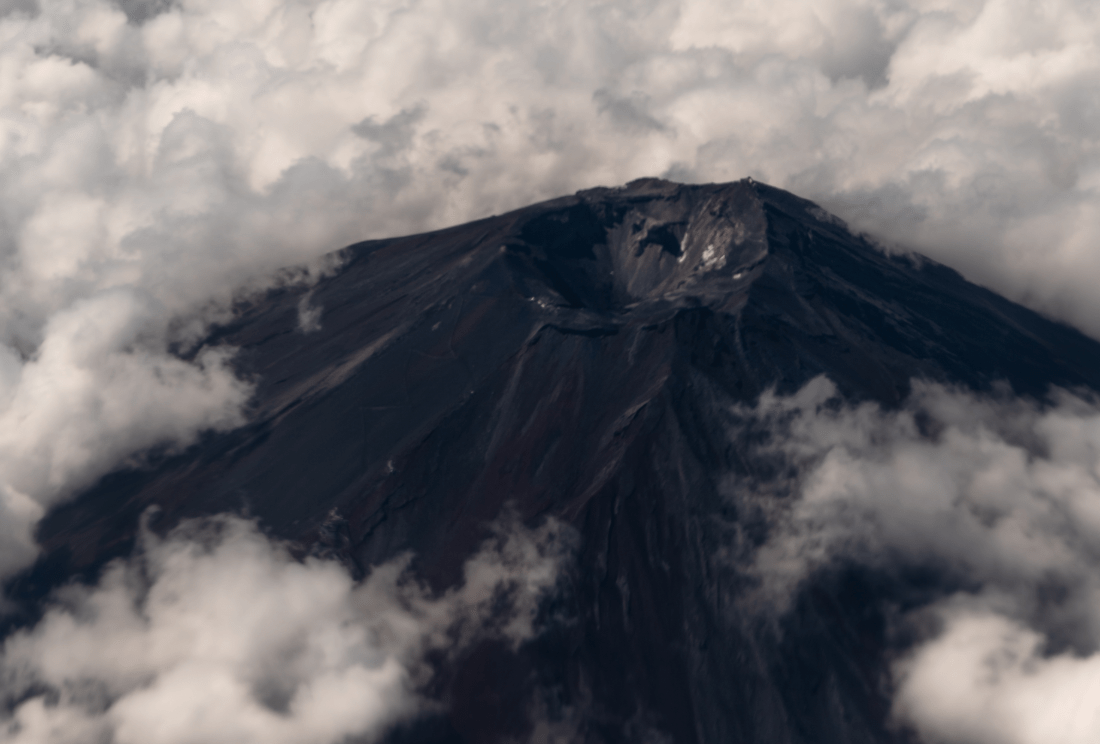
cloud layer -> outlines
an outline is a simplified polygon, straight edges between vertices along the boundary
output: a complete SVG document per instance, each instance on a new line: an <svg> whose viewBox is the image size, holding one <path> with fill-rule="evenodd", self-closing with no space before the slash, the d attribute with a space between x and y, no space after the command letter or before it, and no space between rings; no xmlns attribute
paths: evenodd
<svg viewBox="0 0 1100 744"><path fill-rule="evenodd" d="M283 546L268 540L249 521L225 518L184 526L164 540L146 534L143 553L111 567L96 587L68 587L36 627L9 637L0 654L0 694L16 708L0 725L5 741L22 744L74 744L99 741L127 744L233 743L314 744L374 740L390 726L428 709L417 693L431 675L424 658L429 651L455 656L476 640L493 637L517 644L532 636L539 602L555 584L566 545L560 527L551 523L533 532L508 522L465 565L463 584L434 597L407 574L407 558L377 568L358 585L336 561L294 561Z"/></svg>
<svg viewBox="0 0 1100 744"><path fill-rule="evenodd" d="M793 500L771 502L773 533L757 555L755 568L774 607L781 609L800 585L822 570L855 563L901 580L906 570L921 569L939 577L942 595L907 619L925 630L925 640L895 666L897 720L916 728L928 744L1086 744L1100 735L1100 554L1100 405L1059 391L1048 406L1020 400L979 397L929 384L917 384L904 410L888 413L869 403L855 408L839 405L832 384L820 377L790 399L765 395L756 411L741 413L762 419L776 435L764 449L797 467Z"/></svg>

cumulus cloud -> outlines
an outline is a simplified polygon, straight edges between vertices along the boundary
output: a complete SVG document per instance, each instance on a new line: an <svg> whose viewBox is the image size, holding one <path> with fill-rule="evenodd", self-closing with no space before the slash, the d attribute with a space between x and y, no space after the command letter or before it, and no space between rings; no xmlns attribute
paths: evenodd
<svg viewBox="0 0 1100 744"><path fill-rule="evenodd" d="M920 382L902 410L887 412L870 403L854 407L841 404L830 381L819 377L793 397L763 396L757 408L740 410L738 414L765 424L775 435L760 451L791 465L792 497L772 503L772 533L755 557L755 570L772 605L781 611L796 590L820 571L854 563L900 579L907 568L933 572L940 578L941 596L909 618L913 623L939 628L895 666L895 716L918 730L930 744L1035 744L1057 740L1073 744L1095 741L1100 729L1095 697L1100 691L1100 426L1100 405L1060 390L1046 403L994 396L985 397Z"/></svg>
<svg viewBox="0 0 1100 744"><path fill-rule="evenodd" d="M12 711L0 724L6 741L32 744L102 741L123 743L244 742L316 744L374 740L391 725L424 711L429 704L417 694L432 674L424 658L429 651L454 656L475 640L494 637L516 645L532 636L539 602L555 584L567 542L560 526L551 522L532 532L508 520L500 523L493 538L465 564L463 584L434 596L409 574L407 557L376 568L359 584L335 561L293 560L285 546L265 538L251 522L225 517L183 526L163 540L146 533L141 554L111 566L95 587L67 587L37 626L8 638L0 655L0 690Z"/></svg>
<svg viewBox="0 0 1100 744"><path fill-rule="evenodd" d="M920 249L1009 295L1100 335L1095 242L1100 231L1097 117L1100 113L1100 14L1084 0L1021 1L833 0L821 3L696 0L445 2L438 0L262 0L229 6L204 0L18 0L0 6L0 484L44 509L117 464L126 451L189 441L203 428L233 426L248 389L233 377L228 350L213 349L184 362L170 351L199 341L211 321L224 317L233 295L269 286L279 267L309 262L349 242L453 224L585 187L656 175L691 181L728 180L750 175L814 198L886 243ZM302 307L301 331L314 330L324 308ZM29 535L31 508L1 515ZM12 571L28 555L22 550L4 551L0 572Z"/></svg>

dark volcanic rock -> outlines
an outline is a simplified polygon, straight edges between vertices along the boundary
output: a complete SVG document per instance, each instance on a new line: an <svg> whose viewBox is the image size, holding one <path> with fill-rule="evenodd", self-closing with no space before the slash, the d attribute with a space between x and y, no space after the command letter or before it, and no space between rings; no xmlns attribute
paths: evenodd
<svg viewBox="0 0 1100 744"><path fill-rule="evenodd" d="M739 441L728 412L772 386L786 393L825 372L848 399L899 403L915 376L986 389L1003 381L1022 394L1042 395L1049 384L1100 389L1100 344L971 284L933 261L884 255L809 202L753 181L698 187L645 179L617 189L596 189L448 230L350 246L342 270L313 289L309 302L323 310L321 330L305 334L297 328L301 291L281 290L250 306L217 338L240 348L241 369L259 381L250 425L146 469L115 474L44 520L39 535L47 556L12 588L30 598L64 574L87 572L129 548L140 513L158 504L162 526L188 516L231 510L257 516L266 529L362 570L409 549L416 552L416 570L438 587L449 585L506 502L531 523L552 514L577 527L579 548L549 631L516 653L484 643L435 682L451 713L397 733L401 741L505 741L525 738L539 716L572 730L574 741L857 743L905 740L887 726L885 600L904 603L907 591L853 573L821 581L775 627L754 620L741 601L745 581L729 556L750 548L756 524L737 494L752 469L748 445Z"/></svg>

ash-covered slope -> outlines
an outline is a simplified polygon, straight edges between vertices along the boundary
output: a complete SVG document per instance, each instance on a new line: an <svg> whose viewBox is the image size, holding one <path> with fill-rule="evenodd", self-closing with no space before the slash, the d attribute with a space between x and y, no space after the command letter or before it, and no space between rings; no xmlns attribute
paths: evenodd
<svg viewBox="0 0 1100 744"><path fill-rule="evenodd" d="M252 305L218 336L241 350L241 369L259 380L251 424L145 470L114 474L43 521L39 536L47 556L13 588L28 598L73 572L86 572L130 548L140 513L158 504L163 527L189 516L229 511L253 514L269 530L320 554L337 556L358 572L410 549L418 572L438 587L448 586L506 503L529 522L551 514L577 527L578 552L548 632L517 652L485 642L454 667L442 668L431 693L446 703L448 713L400 735L419 741L510 741L528 738L539 721L568 728L577 741L774 742L882 742L903 740L886 726L884 598L905 602L905 588L875 586L856 575L839 578L803 596L777 628L757 623L738 602L745 581L729 558L762 528L737 499L737 483L754 467L728 413L732 404L751 401L771 385L786 393L825 372L847 398L899 403L915 376L983 389L1003 381L1021 393L1042 394L1050 384L1100 390L1100 344L971 284L934 262L884 255L809 202L754 181L696 187L644 179L617 189L596 189L452 229L349 247L344 267L309 293L283 289ZM302 303L321 311L320 329L304 333L299 324Z"/></svg>

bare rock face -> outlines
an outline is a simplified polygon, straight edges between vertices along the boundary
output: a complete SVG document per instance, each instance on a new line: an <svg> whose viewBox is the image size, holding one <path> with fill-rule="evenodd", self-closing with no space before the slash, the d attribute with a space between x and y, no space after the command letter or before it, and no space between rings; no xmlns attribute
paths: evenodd
<svg viewBox="0 0 1100 744"><path fill-rule="evenodd" d="M313 289L306 301L321 312L320 329L305 333L298 327L302 290L279 290L250 306L216 337L239 348L242 371L260 380L249 425L143 470L116 473L44 520L39 537L47 552L40 564L12 586L15 594L33 598L66 576L86 574L129 549L140 513L159 505L159 525L226 510L254 515L267 530L363 571L406 550L415 552L415 569L438 589L448 586L506 504L531 523L552 515L576 527L578 546L561 594L547 610L547 631L516 651L486 642L440 672L428 693L443 701L445 713L394 735L404 741L489 742L524 740L549 725L585 742L853 743L902 741L887 724L885 605L908 601L913 590L852 573L832 578L804 593L777 623L760 623L741 601L746 580L732 556L750 549L763 530L737 495L753 463L728 411L771 387L788 393L824 372L847 398L897 405L916 376L981 389L1005 382L1020 393L1041 395L1050 384L1100 390L1100 344L970 283L934 261L883 254L809 201L752 181L691 187L650 178L613 189L596 189L443 231L350 246L342 270Z"/></svg>

